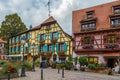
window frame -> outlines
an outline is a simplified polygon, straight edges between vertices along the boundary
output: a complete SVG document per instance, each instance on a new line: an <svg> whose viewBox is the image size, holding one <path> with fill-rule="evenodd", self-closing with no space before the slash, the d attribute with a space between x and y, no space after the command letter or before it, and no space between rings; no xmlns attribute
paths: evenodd
<svg viewBox="0 0 120 80"><path fill-rule="evenodd" d="M64 51L64 43L59 43L59 51Z"/></svg>

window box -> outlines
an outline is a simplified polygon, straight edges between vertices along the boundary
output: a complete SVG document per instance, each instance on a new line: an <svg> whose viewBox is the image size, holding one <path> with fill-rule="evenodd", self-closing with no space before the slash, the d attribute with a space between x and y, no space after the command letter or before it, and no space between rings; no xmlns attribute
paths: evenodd
<svg viewBox="0 0 120 80"><path fill-rule="evenodd" d="M119 46L119 45L114 43L112 44L111 42L110 44L106 44L105 47L105 48L109 48L107 49L112 48L118 48Z"/></svg>
<svg viewBox="0 0 120 80"><path fill-rule="evenodd" d="M58 54L60 56L66 56L65 52L63 51L59 51Z"/></svg>
<svg viewBox="0 0 120 80"><path fill-rule="evenodd" d="M57 39L52 39L51 41L52 43L56 43L57 41Z"/></svg>
<svg viewBox="0 0 120 80"><path fill-rule="evenodd" d="M40 40L39 42L40 44L44 44L45 42L45 40Z"/></svg>
<svg viewBox="0 0 120 80"><path fill-rule="evenodd" d="M93 45L89 44L87 45L82 46L83 49L93 49Z"/></svg>

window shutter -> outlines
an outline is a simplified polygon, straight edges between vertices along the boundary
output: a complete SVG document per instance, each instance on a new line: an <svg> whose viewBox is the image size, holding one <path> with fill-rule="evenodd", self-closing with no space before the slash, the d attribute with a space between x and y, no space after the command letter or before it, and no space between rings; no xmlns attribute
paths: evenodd
<svg viewBox="0 0 120 80"><path fill-rule="evenodd" d="M68 44L64 43L64 52L68 51L67 50L67 45Z"/></svg>
<svg viewBox="0 0 120 80"><path fill-rule="evenodd" d="M43 50L45 52L47 52L47 44L45 44Z"/></svg>
<svg viewBox="0 0 120 80"><path fill-rule="evenodd" d="M56 39L60 38L59 37L59 32L56 32Z"/></svg>
<svg viewBox="0 0 120 80"><path fill-rule="evenodd" d="M52 40L52 31L50 34L50 40Z"/></svg>
<svg viewBox="0 0 120 80"><path fill-rule="evenodd" d="M56 47L56 52L60 51L59 50L59 46L57 42Z"/></svg>
<svg viewBox="0 0 120 80"><path fill-rule="evenodd" d="M18 46L16 46L16 52L18 52Z"/></svg>
<svg viewBox="0 0 120 80"><path fill-rule="evenodd" d="M81 43L81 46L85 45L84 44L84 37L81 37L81 41L80 39Z"/></svg>
<svg viewBox="0 0 120 80"><path fill-rule="evenodd" d="M30 31L28 34L28 39L30 39Z"/></svg>
<svg viewBox="0 0 120 80"><path fill-rule="evenodd" d="M120 34L116 34L116 42L119 43L120 41Z"/></svg>
<svg viewBox="0 0 120 80"><path fill-rule="evenodd" d="M14 43L14 38L12 38L12 43Z"/></svg>
<svg viewBox="0 0 120 80"><path fill-rule="evenodd" d="M40 45L38 45L38 54L40 51Z"/></svg>
<svg viewBox="0 0 120 80"><path fill-rule="evenodd" d="M44 40L46 40L46 34L44 34Z"/></svg>
<svg viewBox="0 0 120 80"><path fill-rule="evenodd" d="M22 46L20 46L20 52L22 52Z"/></svg>
<svg viewBox="0 0 120 80"><path fill-rule="evenodd" d="M91 44L94 44L94 36L92 36L91 39Z"/></svg>
<svg viewBox="0 0 120 80"><path fill-rule="evenodd" d="M28 52L30 52L30 44L28 44Z"/></svg>
<svg viewBox="0 0 120 80"><path fill-rule="evenodd" d="M13 46L13 51L12 51L14 54L14 48Z"/></svg>
<svg viewBox="0 0 120 80"><path fill-rule="evenodd" d="M107 42L107 35L104 35L103 38L103 44L106 44Z"/></svg>
<svg viewBox="0 0 120 80"><path fill-rule="evenodd" d="M22 36L20 36L20 42L22 40Z"/></svg>
<svg viewBox="0 0 120 80"><path fill-rule="evenodd" d="M52 44L52 52L54 52L54 44Z"/></svg>
<svg viewBox="0 0 120 80"><path fill-rule="evenodd" d="M38 36L38 41L40 41L40 33Z"/></svg>

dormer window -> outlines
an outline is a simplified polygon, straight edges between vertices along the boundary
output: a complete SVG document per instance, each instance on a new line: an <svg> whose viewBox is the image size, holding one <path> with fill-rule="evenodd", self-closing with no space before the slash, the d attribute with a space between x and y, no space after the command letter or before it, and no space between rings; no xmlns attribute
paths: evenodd
<svg viewBox="0 0 120 80"><path fill-rule="evenodd" d="M87 16L87 18L92 18L93 16L94 11L88 11L90 12L86 12Z"/></svg>
<svg viewBox="0 0 120 80"><path fill-rule="evenodd" d="M46 29L50 29L51 27L51 25L49 23L47 26L46 24Z"/></svg>
<svg viewBox="0 0 120 80"><path fill-rule="evenodd" d="M120 13L120 5L116 5L118 6L114 6L113 9L115 14Z"/></svg>

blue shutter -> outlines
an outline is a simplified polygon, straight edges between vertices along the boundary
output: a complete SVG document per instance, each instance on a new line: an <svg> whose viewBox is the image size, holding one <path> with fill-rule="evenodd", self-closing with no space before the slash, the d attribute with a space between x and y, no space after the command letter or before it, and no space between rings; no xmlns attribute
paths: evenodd
<svg viewBox="0 0 120 80"><path fill-rule="evenodd" d="M28 39L30 39L30 31L28 34Z"/></svg>
<svg viewBox="0 0 120 80"><path fill-rule="evenodd" d="M18 52L17 49L17 45L16 48L16 52Z"/></svg>
<svg viewBox="0 0 120 80"><path fill-rule="evenodd" d="M52 52L54 52L54 44L52 44Z"/></svg>
<svg viewBox="0 0 120 80"><path fill-rule="evenodd" d="M38 36L38 41L40 41L40 33Z"/></svg>
<svg viewBox="0 0 120 80"><path fill-rule="evenodd" d="M14 46L13 48L13 54L14 52Z"/></svg>
<svg viewBox="0 0 120 80"><path fill-rule="evenodd" d="M68 51L67 50L67 45L68 44L64 43L64 52Z"/></svg>
<svg viewBox="0 0 120 80"><path fill-rule="evenodd" d="M46 34L44 34L44 40L46 40Z"/></svg>
<svg viewBox="0 0 120 80"><path fill-rule="evenodd" d="M38 54L40 52L39 49L39 44L37 48Z"/></svg>
<svg viewBox="0 0 120 80"><path fill-rule="evenodd" d="M52 40L52 31L50 34L50 40Z"/></svg>
<svg viewBox="0 0 120 80"><path fill-rule="evenodd" d="M58 52L59 48L58 42L56 45L56 52Z"/></svg>
<svg viewBox="0 0 120 80"><path fill-rule="evenodd" d="M30 44L28 44L28 53L30 50Z"/></svg>
<svg viewBox="0 0 120 80"><path fill-rule="evenodd" d="M12 38L12 43L14 43L14 38Z"/></svg>
<svg viewBox="0 0 120 80"><path fill-rule="evenodd" d="M20 46L20 52L22 52L22 46Z"/></svg>
<svg viewBox="0 0 120 80"><path fill-rule="evenodd" d="M60 38L59 37L59 32L56 32L56 39Z"/></svg>
<svg viewBox="0 0 120 80"><path fill-rule="evenodd" d="M47 44L45 44L43 50L43 52L47 52Z"/></svg>

